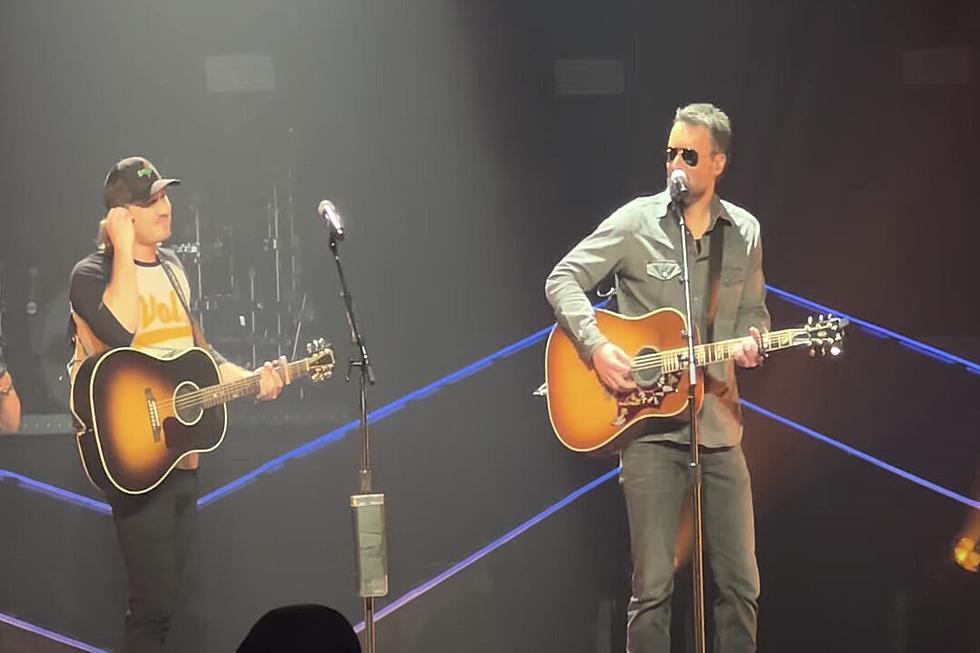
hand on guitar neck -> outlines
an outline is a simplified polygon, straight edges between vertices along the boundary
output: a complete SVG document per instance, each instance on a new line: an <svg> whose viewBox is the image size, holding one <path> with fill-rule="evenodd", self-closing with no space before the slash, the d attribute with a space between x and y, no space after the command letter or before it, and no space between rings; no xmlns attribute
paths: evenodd
<svg viewBox="0 0 980 653"><path fill-rule="evenodd" d="M633 361L622 348L609 341L594 350L592 357L592 362L596 372L603 384L608 388L616 392L623 393L629 392L637 388L632 372ZM763 353L760 347L761 337L760 331L754 327L750 327L748 336L744 338L734 347L733 358L736 364L744 368L752 368L757 366L763 361Z"/></svg>
<svg viewBox="0 0 980 653"><path fill-rule="evenodd" d="M274 362L267 361L253 372L231 363L226 363L220 366L220 370L222 381L231 381L248 378L257 375L259 376L259 390L255 397L257 401L270 401L276 399L284 386L289 380L284 375L288 373L287 359L284 355Z"/></svg>
<svg viewBox="0 0 980 653"><path fill-rule="evenodd" d="M267 401L276 399L280 393L287 379L283 376L288 369L287 364L287 360L285 356L282 356L274 363L267 361L258 369L254 372L260 375L260 389L255 398L259 401Z"/></svg>
<svg viewBox="0 0 980 653"><path fill-rule="evenodd" d="M759 330L755 327L750 327L749 331L750 335L742 339L735 347L733 351L733 359L738 366L745 368L752 368L757 366L762 363L764 354L760 346L762 336Z"/></svg>

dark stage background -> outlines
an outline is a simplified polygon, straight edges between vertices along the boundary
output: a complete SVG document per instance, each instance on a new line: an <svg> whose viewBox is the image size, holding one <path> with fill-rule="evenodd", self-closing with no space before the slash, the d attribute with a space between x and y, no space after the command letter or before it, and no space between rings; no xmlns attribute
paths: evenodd
<svg viewBox="0 0 980 653"><path fill-rule="evenodd" d="M271 302L271 258L262 248L274 186L280 214L296 217L297 288L310 302L303 337L325 334L343 362L351 352L324 229L312 210L326 196L350 221L342 253L378 378L371 405L384 405L551 323L542 283L555 262L602 218L631 198L663 188L663 145L676 106L708 99L734 119L734 150L721 193L761 218L769 283L976 360L980 357L975 250L980 234L974 189L980 145L980 5L974 2L717 1L349 2L228 0L147 2L0 0L0 257L5 265L8 359L29 414L63 413L57 367L64 359L65 292L70 266L92 248L105 170L122 155L143 154L185 185L173 190L175 242L189 242L195 210L211 250L207 293L231 295L219 270L234 270L240 298L253 266L261 299ZM979 651L977 579L946 562L969 510L749 411L745 445L754 477L763 590L759 643L762 651ZM565 452L551 435L543 402L529 395L542 379L540 344L392 414L373 428L376 485L387 493L392 600L442 571L614 465ZM379 651L622 651L629 567L622 497L613 480L379 623ZM356 441L351 434L203 509L188 594L169 651L230 651L262 612L289 602L325 602L358 621L347 496L355 489ZM744 397L963 494L976 493L978 377L852 328L845 358L832 364L790 353L743 377ZM0 481L0 611L107 649L118 647L125 587L109 517ZM357 395L339 377L266 407L234 406L229 441L203 462L205 492L355 418ZM0 468L91 496L67 433L0 437ZM273 65L272 89L234 92L209 91L206 61L223 55L264 55ZM563 92L566 60L602 60L613 73L582 94ZM244 356L231 307L205 319L233 355ZM776 326L791 326L806 314L772 297ZM684 629L687 572L679 576L677 622Z"/></svg>

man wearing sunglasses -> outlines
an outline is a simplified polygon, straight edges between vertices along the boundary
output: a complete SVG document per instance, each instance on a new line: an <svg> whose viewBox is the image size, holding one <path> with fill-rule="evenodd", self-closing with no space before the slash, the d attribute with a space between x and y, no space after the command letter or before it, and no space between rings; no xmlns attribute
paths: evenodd
<svg viewBox="0 0 980 653"><path fill-rule="evenodd" d="M718 591L713 609L715 653L755 652L759 578L754 541L754 520L749 474L740 444L743 433L734 365L750 369L760 363L759 336L771 323L766 307L759 222L750 213L718 197L715 185L726 169L732 132L728 116L712 104L692 104L677 110L666 146L666 180L676 170L683 170L688 180L686 219L694 243L689 245L693 316L704 342L742 337L733 361L708 365L703 372L705 396L700 416L703 516L705 549ZM584 360L590 360L600 380L613 392L627 392L637 387L630 371L631 355L610 341L600 331L586 294L604 279L614 277L619 312L636 317L667 306L684 312L680 248L685 244L668 189L655 195L637 198L614 212L557 264L546 283L546 293L560 325L573 337ZM688 423L677 419L645 420L642 434L620 452L622 467L620 479L626 500L633 563L632 594L628 608L627 650L631 653L669 652L670 646L671 599L676 565L675 550L681 510L690 488Z"/></svg>

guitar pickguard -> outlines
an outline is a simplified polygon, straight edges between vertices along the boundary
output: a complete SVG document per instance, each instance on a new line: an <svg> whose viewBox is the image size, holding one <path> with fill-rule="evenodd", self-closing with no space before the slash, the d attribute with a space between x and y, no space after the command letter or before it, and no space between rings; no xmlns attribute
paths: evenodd
<svg viewBox="0 0 980 653"><path fill-rule="evenodd" d="M672 372L660 376L656 383L646 386L639 386L631 392L617 396L617 414L611 425L618 428L627 424L635 414L646 408L658 408L666 395L676 392L681 376L680 372Z"/></svg>

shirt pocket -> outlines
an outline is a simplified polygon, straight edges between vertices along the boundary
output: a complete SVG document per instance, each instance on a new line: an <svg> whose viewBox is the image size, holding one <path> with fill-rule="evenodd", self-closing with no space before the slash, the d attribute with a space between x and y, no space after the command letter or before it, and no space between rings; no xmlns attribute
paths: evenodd
<svg viewBox="0 0 980 653"><path fill-rule="evenodd" d="M649 260L645 265L645 277L640 288L636 289L639 295L638 300L645 310L651 310L672 305L676 300L676 288L680 286L681 268L677 261L669 259Z"/></svg>
<svg viewBox="0 0 980 653"><path fill-rule="evenodd" d="M670 260L662 260L648 263L646 267L647 275L660 281L668 281L679 276L681 271L680 266L676 261Z"/></svg>

